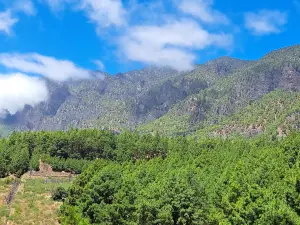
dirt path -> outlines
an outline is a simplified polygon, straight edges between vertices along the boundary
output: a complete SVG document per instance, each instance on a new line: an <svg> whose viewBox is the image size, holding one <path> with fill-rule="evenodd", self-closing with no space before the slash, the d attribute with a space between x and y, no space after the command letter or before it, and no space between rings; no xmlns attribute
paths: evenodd
<svg viewBox="0 0 300 225"><path fill-rule="evenodd" d="M8 216L6 217L4 225L7 225L8 224L8 220L11 213L11 205L17 192L18 192L19 184L20 186L21 181L20 179L16 179L12 184L11 188L10 189L9 193L6 198L6 204L8 208Z"/></svg>

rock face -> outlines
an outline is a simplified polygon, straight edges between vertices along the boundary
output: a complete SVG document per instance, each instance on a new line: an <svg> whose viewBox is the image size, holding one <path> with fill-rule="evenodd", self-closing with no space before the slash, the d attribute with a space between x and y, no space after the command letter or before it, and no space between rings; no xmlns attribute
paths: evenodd
<svg viewBox="0 0 300 225"><path fill-rule="evenodd" d="M24 130L54 130L67 129L71 127L80 128L106 128L118 130L122 128L133 128L145 124L153 125L158 129L164 129L170 126L182 127L183 121L187 132L193 131L207 125L218 124L223 117L228 117L251 104L274 90L300 91L300 46L294 46L272 52L261 59L256 61L246 61L224 57L199 65L192 71L183 73L167 68L148 68L129 72L124 74L120 73L113 76L101 73L96 71L93 80L71 81L60 84L47 81L50 94L48 101L41 103L35 107L25 106L23 110L14 115L10 115L0 121L0 128L5 127Z"/></svg>

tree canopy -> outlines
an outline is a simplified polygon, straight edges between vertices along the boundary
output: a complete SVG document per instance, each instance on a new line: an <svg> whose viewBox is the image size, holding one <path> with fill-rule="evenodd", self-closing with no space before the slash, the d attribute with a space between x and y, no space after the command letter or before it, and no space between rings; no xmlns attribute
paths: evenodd
<svg viewBox="0 0 300 225"><path fill-rule="evenodd" d="M156 224L268 224L300 224L300 133L292 133L283 139L270 139L262 136L254 139L234 138L223 139L219 138L197 139L190 137L165 137L150 134L142 135L133 132L123 132L117 135L108 131L92 130L71 130L66 132L32 132L14 133L8 138L0 140L0 176L11 174L19 176L30 169L37 169L37 163L40 159L51 164L55 170L75 171L80 174L73 182L67 193L63 192L64 202L59 212L62 224L78 224L82 225L93 224L135 224L139 225Z"/></svg>

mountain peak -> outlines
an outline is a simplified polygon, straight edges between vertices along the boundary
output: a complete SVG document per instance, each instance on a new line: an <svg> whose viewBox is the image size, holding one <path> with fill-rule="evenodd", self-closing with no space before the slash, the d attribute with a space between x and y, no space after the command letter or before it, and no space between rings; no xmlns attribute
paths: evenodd
<svg viewBox="0 0 300 225"><path fill-rule="evenodd" d="M244 60L242 60L234 58L227 56L223 56L225 57L221 57L214 60L209 61L204 64L204 66L206 66L208 70L213 72L221 76L224 75L226 75L230 73L234 70L239 68L247 64L252 61Z"/></svg>
<svg viewBox="0 0 300 225"><path fill-rule="evenodd" d="M252 61L250 60L243 60L228 56L223 56L218 58L217 58L213 60L210 60L205 63L205 65L218 64L216 63L221 64L231 64L235 63L235 64L237 63L244 64Z"/></svg>
<svg viewBox="0 0 300 225"><path fill-rule="evenodd" d="M265 55L262 59L278 58L283 59L285 57L290 57L288 58L295 57L300 57L300 44L295 45L286 47L271 51L271 52Z"/></svg>

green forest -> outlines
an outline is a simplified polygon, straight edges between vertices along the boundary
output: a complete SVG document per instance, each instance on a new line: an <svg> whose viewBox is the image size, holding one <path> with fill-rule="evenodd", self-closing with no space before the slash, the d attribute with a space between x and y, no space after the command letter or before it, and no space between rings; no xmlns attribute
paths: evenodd
<svg viewBox="0 0 300 225"><path fill-rule="evenodd" d="M40 159L51 164L56 171L73 171L80 174L73 182L67 193L64 197L64 201L58 212L61 223L66 225L73 224L85 225L92 224L138 224L142 225L159 224L167 225L200 224L300 224L300 133L291 133L286 137L281 139L262 136L250 139L239 137L225 138L165 137L155 134L149 134L143 135L128 131L116 134L109 131L91 130L74 130L50 132L15 132L0 141L0 176L4 177L11 174L19 176L30 170L37 170Z"/></svg>

